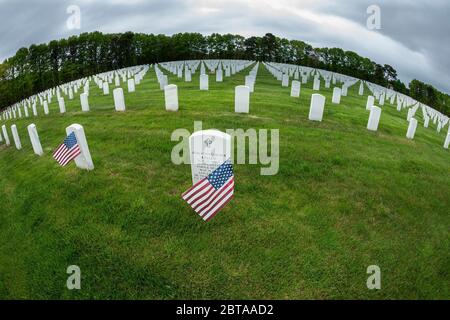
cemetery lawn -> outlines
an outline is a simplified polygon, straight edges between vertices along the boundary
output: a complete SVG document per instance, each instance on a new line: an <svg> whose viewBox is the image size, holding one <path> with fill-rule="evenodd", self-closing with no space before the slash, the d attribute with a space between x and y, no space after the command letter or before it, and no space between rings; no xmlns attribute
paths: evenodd
<svg viewBox="0 0 450 320"><path fill-rule="evenodd" d="M8 129L15 122L22 140L23 150L0 145L0 299L287 299L449 299L450 161L450 152L442 147L447 129L438 134L434 124L424 130L421 114L415 140L406 140L406 111L398 112L387 102L383 109L378 133L367 131L366 97L357 96L358 84L350 88L348 97L343 97L340 105L331 105L332 88L320 90L327 98L323 123L307 121L312 83L302 85L301 98L290 98L290 88L284 88L261 65L248 115L234 114L234 87L242 84L250 68L219 83L210 75L210 91L198 91L199 72L189 84L169 74L169 82L179 86L180 112L165 112L163 95L152 68L134 93L128 94L125 86L126 113L114 112L112 93L104 97L91 80L90 112L82 114L78 96L70 102L66 97L67 114L60 115L55 97L50 105L50 115L45 117L40 106L39 117L7 122ZM203 121L203 129L280 129L280 167L277 176L260 176L261 165L235 165L236 197L210 223L205 223L182 201L181 194L191 186L190 165L172 165L171 152L177 141L171 141L171 133L178 128L187 128L192 134L194 121ZM84 126L95 167L93 172L79 171L73 164L61 169L51 157L52 152L64 139L66 126L76 122ZM35 122L45 153L41 158L34 156L25 126ZM68 291L66 268L71 265L80 266L82 275L81 290ZM369 265L379 265L382 273L382 289L373 291L366 289Z"/></svg>

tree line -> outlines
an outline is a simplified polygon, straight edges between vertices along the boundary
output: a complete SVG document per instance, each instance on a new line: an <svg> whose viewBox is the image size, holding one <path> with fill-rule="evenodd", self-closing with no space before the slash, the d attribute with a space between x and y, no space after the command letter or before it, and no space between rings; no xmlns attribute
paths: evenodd
<svg viewBox="0 0 450 320"><path fill-rule="evenodd" d="M269 33L264 36L246 38L239 35L227 34L222 35L217 33L207 36L197 33L180 33L169 36L128 32L115 34L104 34L97 31L63 39L19 49L15 55L0 64L0 109L32 95L53 87L87 76L107 71L136 65L179 60L210 59L238 59L279 62L319 68L343 74L372 82L408 95L423 103L427 104L444 113L450 114L450 96L439 91L431 85L415 80L410 83L408 88L398 78L396 70L391 65L380 65L351 51L347 51L337 48L314 48L303 41L282 39Z"/></svg>

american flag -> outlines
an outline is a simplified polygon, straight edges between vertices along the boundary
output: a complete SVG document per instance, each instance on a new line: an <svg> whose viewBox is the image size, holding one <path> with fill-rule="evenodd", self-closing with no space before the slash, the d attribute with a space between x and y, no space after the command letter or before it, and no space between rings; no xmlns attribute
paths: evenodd
<svg viewBox="0 0 450 320"><path fill-rule="evenodd" d="M69 162L77 157L81 152L80 148L75 135L73 131L72 133L68 135L64 141L53 154L53 158L62 166L66 166Z"/></svg>
<svg viewBox="0 0 450 320"><path fill-rule="evenodd" d="M211 219L233 198L234 192L234 178L233 169L230 160L227 160L208 176L197 183L183 194L182 197L205 221L209 221Z"/></svg>

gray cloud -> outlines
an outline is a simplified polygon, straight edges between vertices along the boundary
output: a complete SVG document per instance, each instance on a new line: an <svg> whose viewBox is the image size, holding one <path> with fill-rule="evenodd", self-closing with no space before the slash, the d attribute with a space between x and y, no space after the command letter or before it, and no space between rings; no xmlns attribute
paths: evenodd
<svg viewBox="0 0 450 320"><path fill-rule="evenodd" d="M271 32L279 36L307 41L315 46L336 46L348 50L355 51L380 63L389 63L397 69L402 80L407 82L415 78L431 83L442 90L450 92L450 24L446 15L450 10L450 2L443 0L424 1L390 0L381 0L377 3L381 9L382 29L378 31L368 31L366 27L367 8L374 1L360 0L335 1L329 0L316 1L312 0L280 0L276 1L264 0L168 0L163 1L125 0L76 0L72 1L55 0L26 1L22 0L0 0L0 60L13 55L19 48L34 43L42 43L87 31L118 32L128 31L171 34L179 32L200 32L206 34L215 32L226 33L230 32L245 35L261 35L267 32ZM66 21L69 16L65 9L72 4L80 6L82 14L81 30L67 30Z"/></svg>
<svg viewBox="0 0 450 320"><path fill-rule="evenodd" d="M448 92L450 88L450 44L450 22L448 18L448 12L450 12L450 2L446 0L439 0L425 1L421 0L415 1L401 0L389 1L377 1L381 11L382 29L378 31L382 34L402 44L410 50L421 53L429 59L430 67L433 71L428 74L418 74L413 72L409 72L405 76L410 79L415 77L435 84L435 85ZM349 19L363 26L366 22L366 8L373 3L373 1L361 0L359 1L349 1L336 3L321 7L321 11L328 14L335 14ZM413 66L418 62L416 61L408 61ZM401 64L405 62L394 62L393 64Z"/></svg>

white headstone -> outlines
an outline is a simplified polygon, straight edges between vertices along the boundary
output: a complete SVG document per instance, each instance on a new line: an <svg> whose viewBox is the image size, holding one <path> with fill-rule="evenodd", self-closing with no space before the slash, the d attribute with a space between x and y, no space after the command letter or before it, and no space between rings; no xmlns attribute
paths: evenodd
<svg viewBox="0 0 450 320"><path fill-rule="evenodd" d="M66 128L66 134L68 135L74 132L81 152L79 156L75 159L76 166L81 169L92 170L94 169L94 165L92 160L84 130L82 126L78 124L73 124Z"/></svg>
<svg viewBox="0 0 450 320"><path fill-rule="evenodd" d="M296 97L296 98L300 97L301 83L299 81L295 80L291 82L291 97Z"/></svg>
<svg viewBox="0 0 450 320"><path fill-rule="evenodd" d="M336 86L333 90L332 103L335 104L340 104L341 96L341 90L342 92L341 88L337 87Z"/></svg>
<svg viewBox="0 0 450 320"><path fill-rule="evenodd" d="M129 79L127 83L128 87L128 92L135 92L135 83L134 79Z"/></svg>
<svg viewBox="0 0 450 320"><path fill-rule="evenodd" d="M450 141L450 132L449 132L446 137L444 144L444 148L447 149L449 149Z"/></svg>
<svg viewBox="0 0 450 320"><path fill-rule="evenodd" d="M105 95L109 95L109 86L108 82L103 82L103 94Z"/></svg>
<svg viewBox="0 0 450 320"><path fill-rule="evenodd" d="M163 90L164 90L165 86L168 85L168 77L166 75L162 75L160 79L159 78L160 82L160 89Z"/></svg>
<svg viewBox="0 0 450 320"><path fill-rule="evenodd" d="M424 119L424 128L428 128L429 126L430 117L426 116Z"/></svg>
<svg viewBox="0 0 450 320"><path fill-rule="evenodd" d="M385 94L382 94L380 97L379 101L379 105L382 106L384 105L385 101Z"/></svg>
<svg viewBox="0 0 450 320"><path fill-rule="evenodd" d="M36 116L38 115L36 105L36 103L33 103L32 106L33 115Z"/></svg>
<svg viewBox="0 0 450 320"><path fill-rule="evenodd" d="M88 95L87 93L83 93L80 95L81 107L83 112L88 112L90 110L89 105L88 99Z"/></svg>
<svg viewBox="0 0 450 320"><path fill-rule="evenodd" d="M3 136L5 140L5 144L8 146L10 146L10 141L7 130L6 125L2 125L2 128Z"/></svg>
<svg viewBox="0 0 450 320"><path fill-rule="evenodd" d="M231 158L231 136L218 130L205 130L196 132L190 136L189 142L190 150L190 158L193 184L195 184L206 177L226 161Z"/></svg>
<svg viewBox="0 0 450 320"><path fill-rule="evenodd" d="M138 84L139 86L141 79L140 75L136 74L134 77L134 82L137 86Z"/></svg>
<svg viewBox="0 0 450 320"><path fill-rule="evenodd" d="M18 150L22 149L22 147L20 139L16 125L15 124L11 126L11 130L13 137L16 148Z"/></svg>
<svg viewBox="0 0 450 320"><path fill-rule="evenodd" d="M413 108L410 108L408 111L407 118L408 123L412 118L414 116L414 112Z"/></svg>
<svg viewBox="0 0 450 320"><path fill-rule="evenodd" d="M61 98L58 98L58 102L60 111L60 113L65 113L66 111L64 98L63 97L59 97Z"/></svg>
<svg viewBox="0 0 450 320"><path fill-rule="evenodd" d="M178 93L177 86L172 84L165 87L164 91L165 95L165 106L167 111L178 111L179 106L178 97Z"/></svg>
<svg viewBox="0 0 450 320"><path fill-rule="evenodd" d="M282 87L289 87L289 75L287 74L283 74L282 81Z"/></svg>
<svg viewBox="0 0 450 320"><path fill-rule="evenodd" d="M200 90L209 90L209 80L208 75L204 74L201 74L200 77Z"/></svg>
<svg viewBox="0 0 450 320"><path fill-rule="evenodd" d="M410 120L408 129L406 137L409 139L414 139L415 134L417 127L418 122L417 121L415 118L411 118Z"/></svg>
<svg viewBox="0 0 450 320"><path fill-rule="evenodd" d="M46 101L43 102L44 114L47 115L49 114L49 111L48 102Z"/></svg>
<svg viewBox="0 0 450 320"><path fill-rule="evenodd" d="M313 90L315 91L319 91L320 89L320 79L318 78L314 78Z"/></svg>
<svg viewBox="0 0 450 320"><path fill-rule="evenodd" d="M35 124L31 124L27 127L31 143L35 154L41 156L43 155L43 151L39 138Z"/></svg>
<svg viewBox="0 0 450 320"><path fill-rule="evenodd" d="M368 119L367 129L371 131L377 131L381 115L382 109L376 106L372 106L370 112L369 121Z"/></svg>
<svg viewBox="0 0 450 320"><path fill-rule="evenodd" d="M249 113L250 95L250 88L246 86L237 86L235 89L235 112L238 113Z"/></svg>
<svg viewBox="0 0 450 320"><path fill-rule="evenodd" d="M219 68L216 73L216 82L223 82L223 72L221 68Z"/></svg>
<svg viewBox="0 0 450 320"><path fill-rule="evenodd" d="M374 104L375 100L374 96L368 96L367 102L366 105L366 110L370 110L371 108Z"/></svg>
<svg viewBox="0 0 450 320"><path fill-rule="evenodd" d="M245 78L245 86L247 86L250 90L250 92L254 92L255 78L255 77L251 75L247 75Z"/></svg>
<svg viewBox="0 0 450 320"><path fill-rule="evenodd" d="M311 100L309 116L309 120L314 121L322 121L325 103L325 96L324 96L320 94L313 94Z"/></svg>
<svg viewBox="0 0 450 320"><path fill-rule="evenodd" d="M186 69L185 74L185 82L191 82L192 80L192 78L191 73L189 69Z"/></svg>
<svg viewBox="0 0 450 320"><path fill-rule="evenodd" d="M115 108L116 111L122 112L126 110L124 95L123 89L121 88L117 88L113 90L113 93Z"/></svg>

